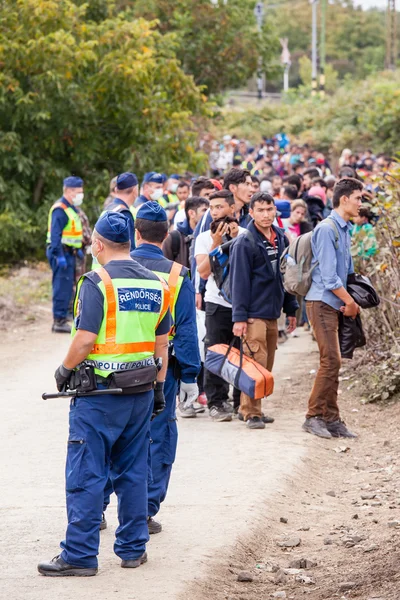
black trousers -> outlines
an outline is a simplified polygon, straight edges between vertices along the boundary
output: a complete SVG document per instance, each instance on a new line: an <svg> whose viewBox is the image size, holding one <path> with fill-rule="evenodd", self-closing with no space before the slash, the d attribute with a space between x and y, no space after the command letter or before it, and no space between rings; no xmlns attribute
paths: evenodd
<svg viewBox="0 0 400 600"><path fill-rule="evenodd" d="M205 346L206 353L209 346L216 344L230 344L234 336L232 330L233 326L232 319L232 309L216 304L207 302L205 306L206 317L205 322L206 329ZM208 402L208 407L216 406L220 406L228 400L229 388L229 384L222 379L205 368L204 371L204 389ZM240 390L234 387L233 398L234 408L238 408L240 404ZM238 345L240 340L237 340Z"/></svg>

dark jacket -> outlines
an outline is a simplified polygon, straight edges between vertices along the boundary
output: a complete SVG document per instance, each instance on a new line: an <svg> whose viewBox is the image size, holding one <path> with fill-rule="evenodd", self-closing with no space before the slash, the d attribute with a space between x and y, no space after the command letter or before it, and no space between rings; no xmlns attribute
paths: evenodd
<svg viewBox="0 0 400 600"><path fill-rule="evenodd" d="M193 238L193 232L186 218L183 222L177 224L177 229L169 233L163 244L162 249L164 256L170 260L177 262L190 269L190 260L189 253Z"/></svg>
<svg viewBox="0 0 400 600"><path fill-rule="evenodd" d="M310 196L308 195L304 198L307 205L309 216L309 220L312 224L314 229L324 218L324 211L325 207L324 203L322 199L316 196Z"/></svg>
<svg viewBox="0 0 400 600"><path fill-rule="evenodd" d="M244 322L250 318L271 319L279 319L282 309L289 316L295 316L298 305L295 297L285 292L279 266L279 260L285 248L289 243L282 229L272 226L277 236L278 256L277 272L274 271L266 250L263 245L253 220L248 226L249 234L239 235L232 246L230 256L230 281L232 297L233 322Z"/></svg>

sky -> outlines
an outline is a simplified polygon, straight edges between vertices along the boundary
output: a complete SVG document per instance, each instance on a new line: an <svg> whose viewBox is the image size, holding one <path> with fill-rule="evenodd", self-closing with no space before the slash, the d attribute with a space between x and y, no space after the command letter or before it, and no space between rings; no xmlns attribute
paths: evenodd
<svg viewBox="0 0 400 600"><path fill-rule="evenodd" d="M367 9L372 7L385 8L387 5L387 0L355 0L355 4L362 6L362 7Z"/></svg>

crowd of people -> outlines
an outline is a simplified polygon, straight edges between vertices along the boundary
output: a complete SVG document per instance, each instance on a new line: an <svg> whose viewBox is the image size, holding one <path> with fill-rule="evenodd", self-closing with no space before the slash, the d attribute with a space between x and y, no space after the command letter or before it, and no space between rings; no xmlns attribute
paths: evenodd
<svg viewBox="0 0 400 600"><path fill-rule="evenodd" d="M205 135L201 146L209 155L208 175L146 173L140 184L134 173L123 173L112 179L102 213L91 234L82 208L84 181L75 175L64 179L63 195L50 210L46 252L53 272L53 332L71 332L69 317L75 284L71 348L55 374L58 390L84 391L72 401L67 463L67 499L69 523L62 554L38 567L43 575L93 575L97 572L98 532L107 526L105 514L112 491L118 494L120 523L115 550L126 568L136 568L148 559L144 548L148 533L159 533L163 527L154 519L167 493L177 442L176 409L182 418L195 418L207 409L210 420L225 423L237 418L251 430L263 429L275 420L263 412L262 398L249 396L207 367L207 349L218 344L238 346L241 340L244 354L272 372L277 344L297 335L301 326L311 328L320 352L320 365L309 399L303 430L322 438L355 437L342 420L338 404L339 369L341 365L340 330L344 318L358 319L360 308L346 287L354 272L352 254L369 261L377 251L371 202L377 189L376 176L390 167L391 158L366 151L357 155L345 148L336 169L324 154L306 145L292 144L283 132L254 146L227 134L219 144ZM287 292L281 260L297 261L291 247L309 234L311 259L310 282L305 295ZM86 482L82 482L81 461L85 461ZM83 275L76 284L76 272Z"/></svg>

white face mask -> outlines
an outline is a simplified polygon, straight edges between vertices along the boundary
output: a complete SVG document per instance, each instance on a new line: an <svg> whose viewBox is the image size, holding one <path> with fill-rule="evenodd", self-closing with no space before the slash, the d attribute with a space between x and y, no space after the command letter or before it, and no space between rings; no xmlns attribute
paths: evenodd
<svg viewBox="0 0 400 600"><path fill-rule="evenodd" d="M81 193L77 193L73 200L74 207L75 206L80 206L82 203L84 198L84 194L82 191Z"/></svg>
<svg viewBox="0 0 400 600"><path fill-rule="evenodd" d="M170 190L173 194L176 193L176 192L178 188L178 184L176 183L172 184L171 183Z"/></svg>
<svg viewBox="0 0 400 600"><path fill-rule="evenodd" d="M154 201L158 201L163 195L163 189L161 188L157 188L159 189L155 189L150 195L151 200Z"/></svg>

